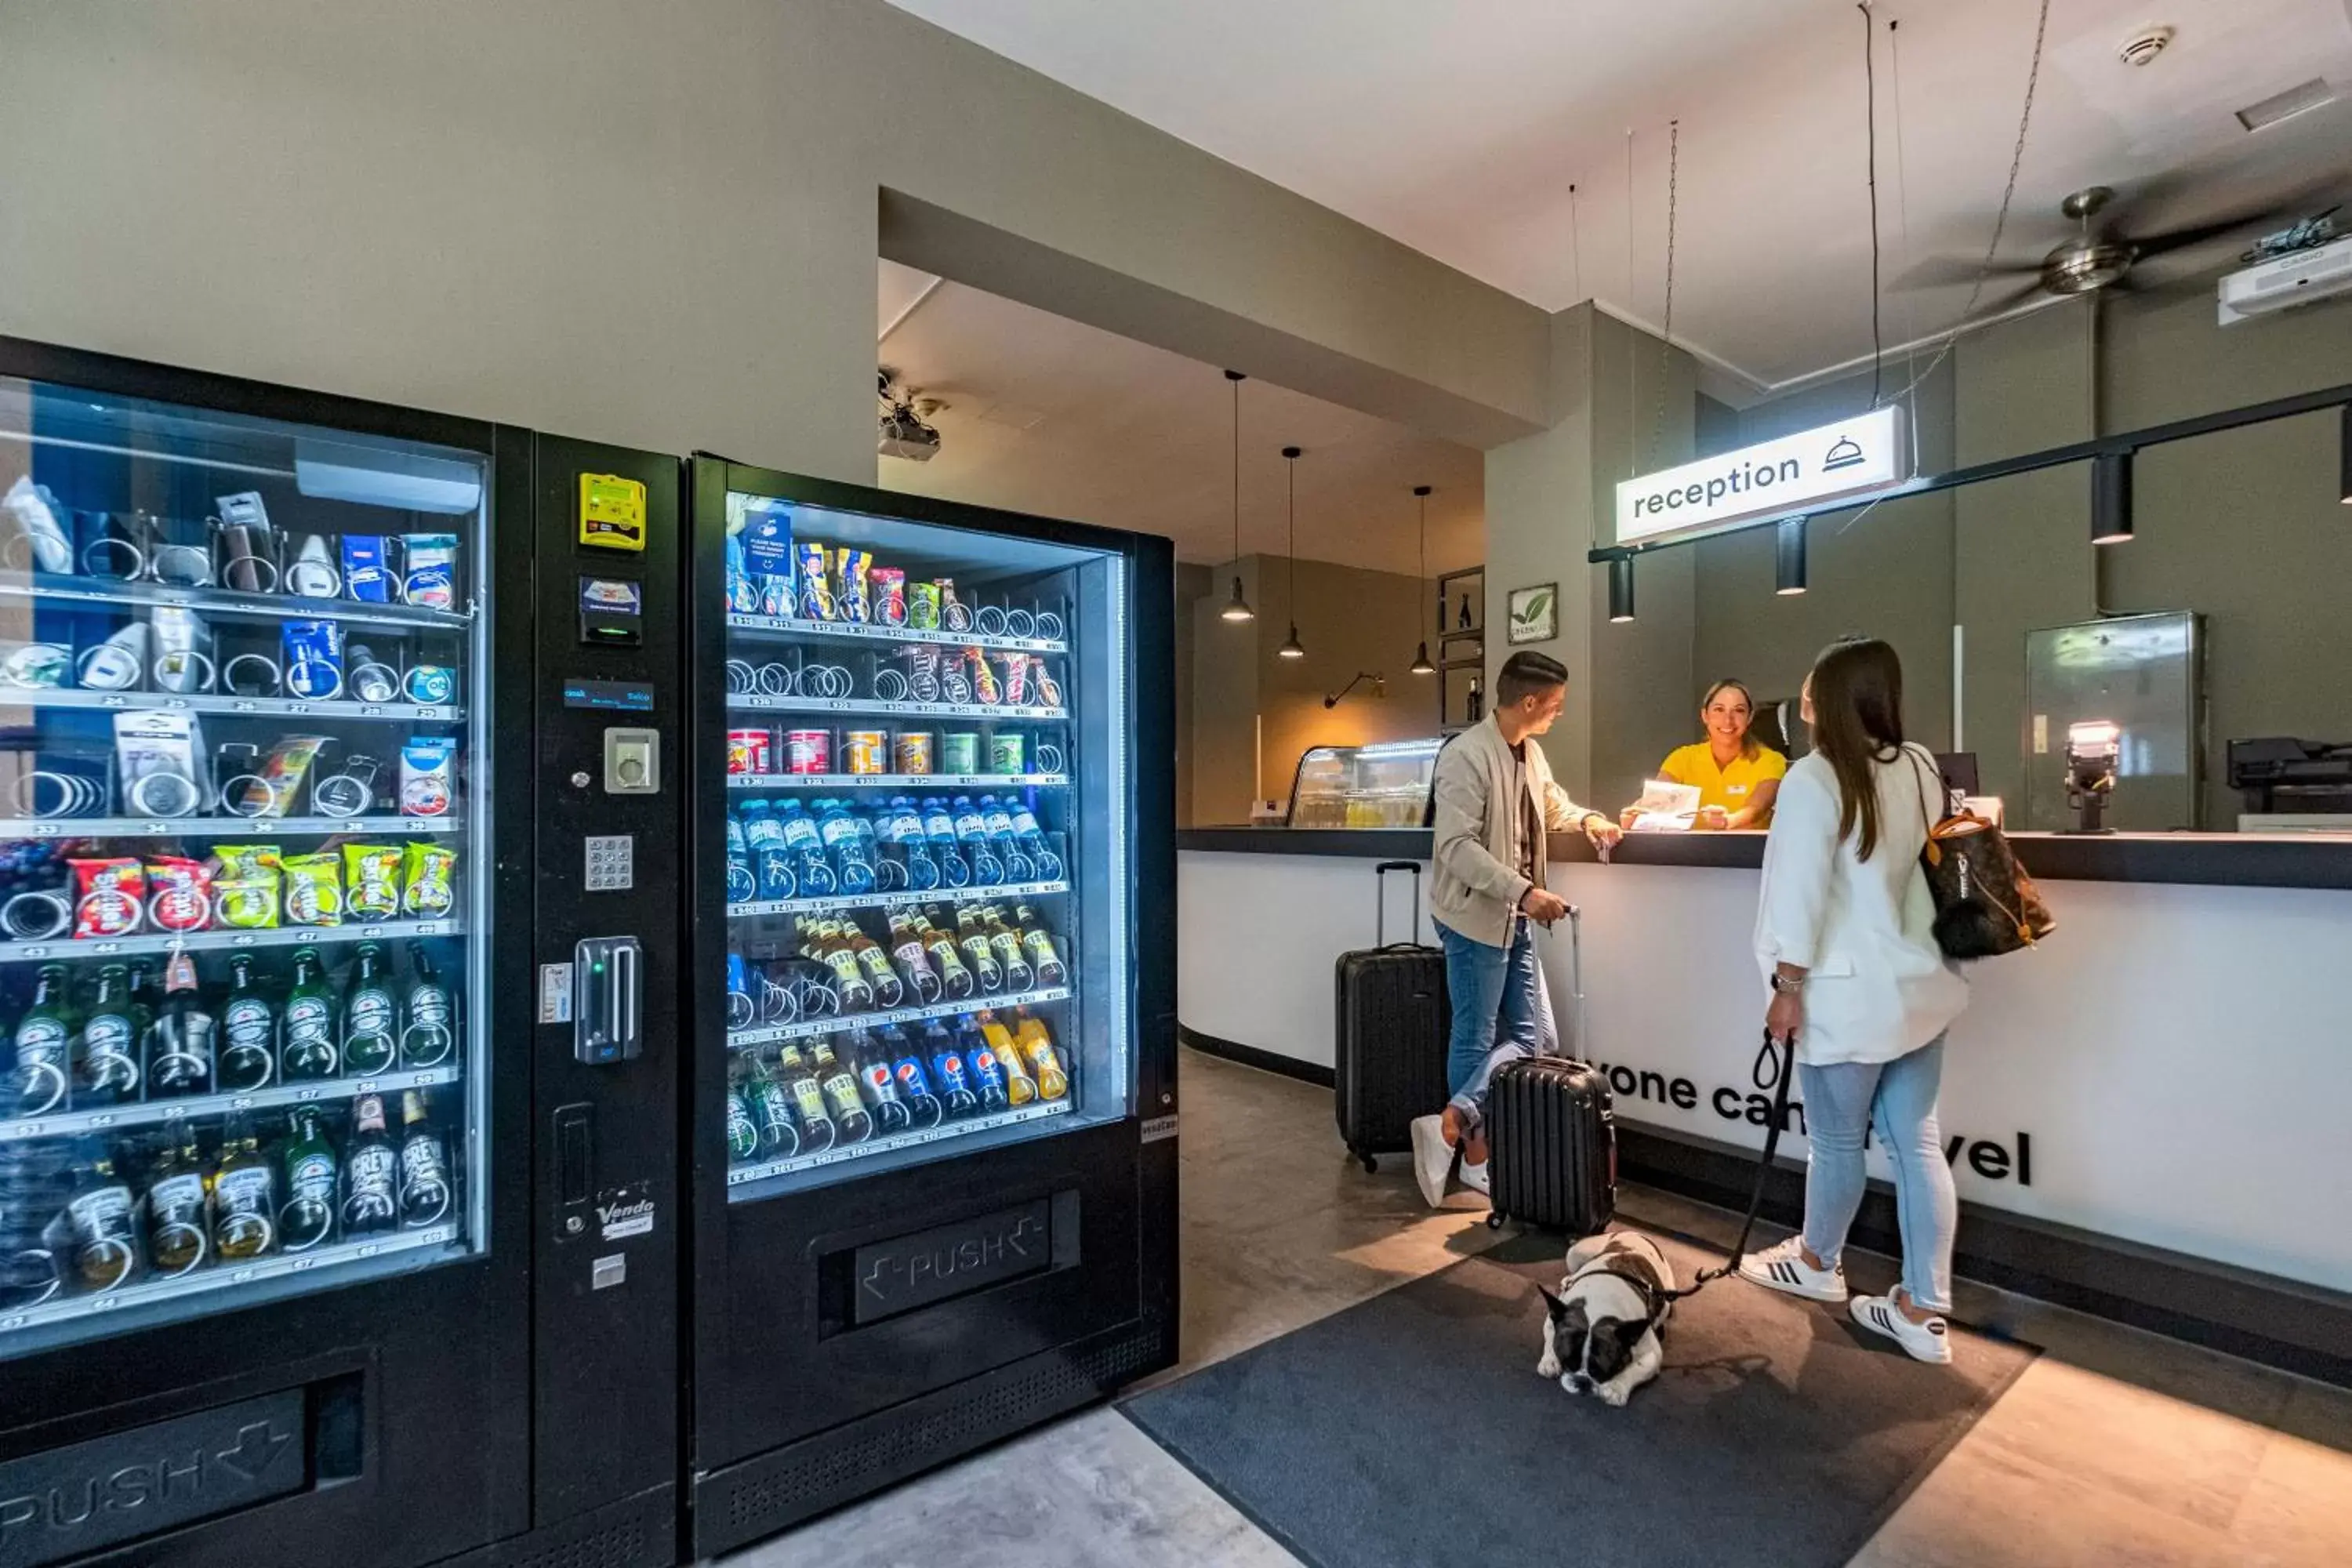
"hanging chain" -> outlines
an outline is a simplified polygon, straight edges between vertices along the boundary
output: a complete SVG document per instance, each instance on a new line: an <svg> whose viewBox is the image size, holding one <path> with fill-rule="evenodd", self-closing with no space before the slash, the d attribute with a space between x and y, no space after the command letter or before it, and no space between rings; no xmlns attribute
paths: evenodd
<svg viewBox="0 0 2352 1568"><path fill-rule="evenodd" d="M1678 156L1679 120L1670 121L1668 227L1667 232L1664 302L1662 334L1656 416L1654 431L1651 463L1654 469L1658 464L1667 405L1667 382L1671 353L1678 189Z"/></svg>

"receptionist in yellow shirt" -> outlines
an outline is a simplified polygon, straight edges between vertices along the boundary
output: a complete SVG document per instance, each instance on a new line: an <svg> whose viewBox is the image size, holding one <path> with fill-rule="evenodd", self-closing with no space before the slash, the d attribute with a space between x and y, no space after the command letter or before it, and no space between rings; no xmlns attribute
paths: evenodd
<svg viewBox="0 0 2352 1568"><path fill-rule="evenodd" d="M1778 789L1788 766L1786 757L1753 739L1748 732L1754 711L1753 699L1742 682L1727 679L1715 682L1703 699L1701 717L1708 739L1676 749L1663 762L1658 777L1700 789L1700 805L1693 826L1701 829L1760 829L1769 826Z"/></svg>

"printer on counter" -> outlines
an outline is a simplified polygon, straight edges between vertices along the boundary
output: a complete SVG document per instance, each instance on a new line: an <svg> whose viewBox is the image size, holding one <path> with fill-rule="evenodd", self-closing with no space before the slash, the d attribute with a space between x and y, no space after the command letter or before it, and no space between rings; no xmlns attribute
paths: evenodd
<svg viewBox="0 0 2352 1568"><path fill-rule="evenodd" d="M2237 820L2240 832L2311 832L2352 833L2352 743L2317 742L2283 737L2231 740L2226 745L2230 785L2244 794L2247 809Z"/></svg>

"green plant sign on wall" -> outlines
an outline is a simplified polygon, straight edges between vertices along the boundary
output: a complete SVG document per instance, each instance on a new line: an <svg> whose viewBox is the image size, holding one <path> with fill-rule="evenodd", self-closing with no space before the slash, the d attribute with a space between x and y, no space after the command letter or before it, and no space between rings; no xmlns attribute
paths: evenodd
<svg viewBox="0 0 2352 1568"><path fill-rule="evenodd" d="M1507 640L1513 645L1551 640L1557 637L1558 584L1554 583L1515 589L1508 595Z"/></svg>

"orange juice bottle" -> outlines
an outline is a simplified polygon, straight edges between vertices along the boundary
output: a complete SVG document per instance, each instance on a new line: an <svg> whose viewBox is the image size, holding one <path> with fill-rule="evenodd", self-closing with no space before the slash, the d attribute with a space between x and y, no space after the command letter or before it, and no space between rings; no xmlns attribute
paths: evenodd
<svg viewBox="0 0 2352 1568"><path fill-rule="evenodd" d="M1017 1010L1014 1037L1019 1055L1035 1077L1041 1098L1046 1100L1061 1100L1069 1092L1069 1079L1044 1023L1024 1008Z"/></svg>

